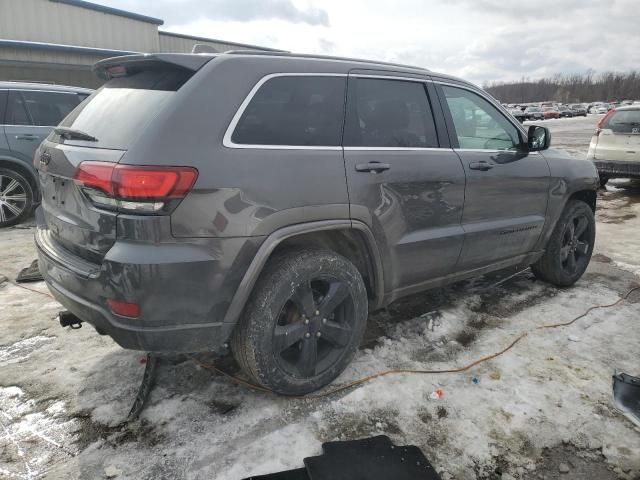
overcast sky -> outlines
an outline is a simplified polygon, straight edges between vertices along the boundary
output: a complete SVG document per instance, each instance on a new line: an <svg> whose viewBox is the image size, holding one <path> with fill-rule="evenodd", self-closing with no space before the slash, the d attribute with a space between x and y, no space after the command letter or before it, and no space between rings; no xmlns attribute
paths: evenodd
<svg viewBox="0 0 640 480"><path fill-rule="evenodd" d="M640 65L640 0L399 0L393 1L369 0L112 0L101 2L114 7L161 18L166 23L160 28L176 32L264 46L298 52L360 57L413 64L462 77L479 84L494 80L516 80L525 77L534 79L559 73L638 69Z"/></svg>

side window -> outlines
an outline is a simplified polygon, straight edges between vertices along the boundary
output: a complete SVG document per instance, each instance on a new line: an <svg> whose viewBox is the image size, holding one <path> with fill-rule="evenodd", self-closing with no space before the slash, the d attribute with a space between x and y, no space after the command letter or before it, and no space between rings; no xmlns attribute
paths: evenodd
<svg viewBox="0 0 640 480"><path fill-rule="evenodd" d="M17 91L10 91L8 100L6 118L5 124L10 125L33 125L27 112L21 92Z"/></svg>
<svg viewBox="0 0 640 480"><path fill-rule="evenodd" d="M284 76L273 78L265 82L251 100L241 117L231 137L232 141L237 144L258 145L323 146L341 146L346 77L325 76Z"/></svg>
<svg viewBox="0 0 640 480"><path fill-rule="evenodd" d="M512 150L517 148L521 142L518 129L503 116L493 105L479 95L467 90L453 87L442 86L454 124L460 148L465 149L506 150Z"/></svg>
<svg viewBox="0 0 640 480"><path fill-rule="evenodd" d="M384 147L408 147L419 148L438 147L437 136L431 109L424 84L419 82L396 80L357 78L350 82L350 87L344 142L344 146Z"/></svg>
<svg viewBox="0 0 640 480"><path fill-rule="evenodd" d="M73 92L57 92L33 91L25 90L21 92L27 109L33 119L34 125L43 126L57 126L82 100L80 96Z"/></svg>

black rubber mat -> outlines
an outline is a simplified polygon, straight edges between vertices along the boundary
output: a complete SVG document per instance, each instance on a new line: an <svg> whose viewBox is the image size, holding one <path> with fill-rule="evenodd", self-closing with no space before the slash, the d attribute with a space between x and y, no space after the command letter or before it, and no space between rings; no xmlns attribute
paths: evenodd
<svg viewBox="0 0 640 480"><path fill-rule="evenodd" d="M250 477L244 480L440 480L440 478L419 448L414 446L395 446L387 436L378 436L370 438L352 441L334 442L323 443L323 455L304 459L305 468L266 475Z"/></svg>
<svg viewBox="0 0 640 480"><path fill-rule="evenodd" d="M29 266L21 270L16 278L16 283L22 283L43 281L43 277L40 273L38 265L38 260L34 260Z"/></svg>
<svg viewBox="0 0 640 480"><path fill-rule="evenodd" d="M359 440L340 442L331 442L323 444L323 455L316 457L311 457L304 460L310 480L439 480L439 477L429 462L418 447L412 446L395 446L386 435Z"/></svg>
<svg viewBox="0 0 640 480"><path fill-rule="evenodd" d="M640 377L634 377L625 373L621 373L613 376L613 397L615 407L637 426L640 427Z"/></svg>

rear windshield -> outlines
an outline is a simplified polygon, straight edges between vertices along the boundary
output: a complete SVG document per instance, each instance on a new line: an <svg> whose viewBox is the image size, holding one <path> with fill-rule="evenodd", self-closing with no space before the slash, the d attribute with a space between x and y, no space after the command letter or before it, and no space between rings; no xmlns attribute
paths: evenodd
<svg viewBox="0 0 640 480"><path fill-rule="evenodd" d="M91 147L114 149L127 149L132 141L141 133L149 122L154 119L181 86L186 82L193 72L181 69L173 69L153 68L131 73L126 76L111 79L85 102L72 112L60 125L89 134L98 140L94 142L74 140L64 140L54 135L54 140Z"/></svg>
<svg viewBox="0 0 640 480"><path fill-rule="evenodd" d="M617 133L636 134L640 134L640 110L621 110L616 112L607 119L601 128L610 129Z"/></svg>

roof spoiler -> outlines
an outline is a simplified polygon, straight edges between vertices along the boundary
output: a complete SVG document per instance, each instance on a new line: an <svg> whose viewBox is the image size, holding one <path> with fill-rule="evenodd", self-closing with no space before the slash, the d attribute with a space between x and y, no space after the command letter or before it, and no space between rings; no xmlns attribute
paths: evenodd
<svg viewBox="0 0 640 480"><path fill-rule="evenodd" d="M193 71L196 71L215 57L211 55L169 54L143 54L127 55L108 58L95 63L92 68L99 77L107 80L119 76L118 71L118 67L122 67L122 71L131 68L149 68L153 67L170 66L181 68Z"/></svg>

